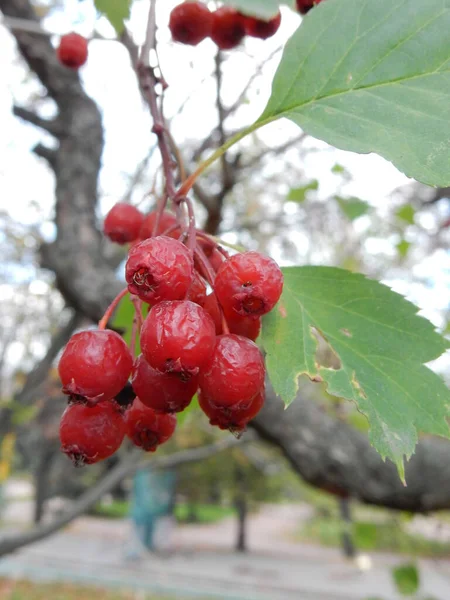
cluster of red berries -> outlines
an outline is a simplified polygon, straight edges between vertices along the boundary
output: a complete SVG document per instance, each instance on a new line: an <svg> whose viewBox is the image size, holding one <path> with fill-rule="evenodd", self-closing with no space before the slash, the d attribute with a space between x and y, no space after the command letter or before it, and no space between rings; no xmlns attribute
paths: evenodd
<svg viewBox="0 0 450 600"><path fill-rule="evenodd" d="M178 42L195 46L209 36L221 50L228 50L237 47L246 35L262 39L267 39L275 34L281 24L281 14L279 13L271 19L265 20L247 16L230 7L223 6L212 13L204 3L193 1L187 1L175 7L171 12L169 26L173 39Z"/></svg>
<svg viewBox="0 0 450 600"><path fill-rule="evenodd" d="M200 406L212 424L239 435L262 407L264 400L265 367L262 354L255 342L261 328L261 316L273 309L282 292L283 276L275 261L253 250L231 256L202 232L196 239L204 257L209 256L210 278L207 284L205 269L197 257L182 241L180 226L173 214L153 211L146 216L130 205L119 203L112 208L104 221L104 232L113 241L131 244L125 268L128 291L140 302L148 305L148 313L140 328L141 354L134 361L129 348L117 332L103 329L83 331L72 336L64 350L58 368L64 391L69 397L69 404L62 418L60 433L62 449L77 465L94 463L114 454L126 435L135 445L152 452L173 435L176 423L174 414L185 409L197 392Z"/></svg>

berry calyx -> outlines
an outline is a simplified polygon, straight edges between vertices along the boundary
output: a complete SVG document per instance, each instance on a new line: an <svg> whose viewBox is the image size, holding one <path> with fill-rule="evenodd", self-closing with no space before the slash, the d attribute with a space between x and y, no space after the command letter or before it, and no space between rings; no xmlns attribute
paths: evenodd
<svg viewBox="0 0 450 600"><path fill-rule="evenodd" d="M272 259L257 252L251 251L232 256L223 263L217 273L214 285L214 290L218 300L227 314L234 312L242 316L257 317L267 313L273 308L280 298L283 286L283 275L277 264Z"/></svg>
<svg viewBox="0 0 450 600"><path fill-rule="evenodd" d="M213 351L216 337L214 324L211 318L203 308L190 301L165 301L152 307L141 329L141 347L144 357L151 366L165 373L176 373L181 379L186 380L193 376L197 375L199 371L209 360Z"/></svg>
<svg viewBox="0 0 450 600"><path fill-rule="evenodd" d="M81 466L98 462L112 455L119 449L125 434L125 420L120 408L115 402L105 401L91 407L80 404L70 404L63 413L60 425L60 432L61 450L71 459L75 466Z"/></svg>
<svg viewBox="0 0 450 600"><path fill-rule="evenodd" d="M180 233L179 227L166 234L165 232L177 225L177 220L175 216L168 212L163 212L160 217L157 230L155 235L167 235L176 239L179 237ZM151 211L144 219L139 234L140 239L143 240L150 238L153 234L153 230L157 219L157 211Z"/></svg>
<svg viewBox="0 0 450 600"><path fill-rule="evenodd" d="M175 431L177 421L175 415L157 413L153 409L145 406L137 396L132 406L126 413L125 417L126 429L126 434L135 446L142 448L145 451L154 452L158 446L168 441Z"/></svg>
<svg viewBox="0 0 450 600"><path fill-rule="evenodd" d="M74 334L69 341L64 350L58 365L59 374L63 387L63 392L69 395L72 401L92 404L113 398L125 387L132 368L133 360L130 352L126 344L119 334L110 330L90 330Z"/></svg>
<svg viewBox="0 0 450 600"><path fill-rule="evenodd" d="M193 276L193 258L187 247L177 240L164 236L159 236L142 241L137 244L130 250L125 268L125 275L130 293L134 294L146 302L153 304L165 300L179 300L185 297L191 285Z"/></svg>
<svg viewBox="0 0 450 600"><path fill-rule="evenodd" d="M162 373L149 365L142 354L136 360L133 370L132 379L132 385L135 392L143 404L158 412L167 413L179 412L185 409L190 403L198 387L198 379L194 376L187 381L183 381L176 375L169 373Z"/></svg>
<svg viewBox="0 0 450 600"><path fill-rule="evenodd" d="M59 46L57 50L57 56L60 62L67 67L74 69L77 69L87 62L88 52L88 41L82 36L76 33L69 33L61 37Z"/></svg>
<svg viewBox="0 0 450 600"><path fill-rule="evenodd" d="M265 375L265 367L263 358L258 346L248 339L235 334L226 334L218 336L211 359L205 368L199 374L199 387L213 405L217 407L229 408L236 404L244 408L252 400L254 396L263 390Z"/></svg>
<svg viewBox="0 0 450 600"><path fill-rule="evenodd" d="M264 403L264 392L259 393L244 407L237 405L229 407L218 407L214 406L202 391L198 395L199 406L208 418L211 425L216 426L223 430L228 430L235 434L241 434L245 429L247 425L260 411Z"/></svg>
<svg viewBox="0 0 450 600"><path fill-rule="evenodd" d="M214 12L213 16L211 32L211 38L221 50L228 50L234 48L240 44L246 34L245 25L245 17L240 13L231 7L223 6Z"/></svg>
<svg viewBox="0 0 450 600"><path fill-rule="evenodd" d="M104 234L115 243L124 244L135 241L139 236L140 230L144 220L144 215L135 207L126 203L117 203L108 213L105 219L103 227Z"/></svg>
<svg viewBox="0 0 450 600"><path fill-rule="evenodd" d="M268 20L265 20L253 17L245 16L245 30L247 35L261 39L267 39L275 34L279 29L281 22L281 13L278 13L276 16Z"/></svg>
<svg viewBox="0 0 450 600"><path fill-rule="evenodd" d="M173 9L170 15L169 27L174 41L194 46L198 44L211 34L212 14L209 10L206 5L199 2L184 2Z"/></svg>

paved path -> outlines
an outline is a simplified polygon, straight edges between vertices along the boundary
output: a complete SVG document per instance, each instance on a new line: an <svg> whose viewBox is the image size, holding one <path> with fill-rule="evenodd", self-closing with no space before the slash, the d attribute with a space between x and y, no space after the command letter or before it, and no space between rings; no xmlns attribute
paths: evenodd
<svg viewBox="0 0 450 600"><path fill-rule="evenodd" d="M248 555L237 555L230 551L235 538L235 522L231 518L213 525L191 525L178 528L173 537L174 554L164 557L146 554L132 560L131 527L127 521L114 521L85 517L79 519L64 531L0 561L0 574L49 581L62 580L120 588L139 589L170 594L180 600L184 598L231 600L365 600L371 596L386 600L400 600L391 582L390 568L403 560L390 555L373 554L371 568L362 572L355 563L343 559L339 551L290 542L287 535L300 521L308 516L308 506L266 506L259 514L251 517L249 525L249 544L251 551ZM448 600L450 596L450 568L445 561L425 561L420 561L423 595L433 596L437 600Z"/></svg>

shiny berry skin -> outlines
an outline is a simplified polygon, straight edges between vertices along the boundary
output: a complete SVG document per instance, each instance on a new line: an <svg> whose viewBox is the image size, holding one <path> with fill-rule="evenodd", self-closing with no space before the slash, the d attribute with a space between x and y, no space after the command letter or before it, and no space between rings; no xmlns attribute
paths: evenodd
<svg viewBox="0 0 450 600"><path fill-rule="evenodd" d="M114 398L125 386L132 369L133 360L127 345L118 333L110 330L89 330L74 334L69 341L64 350L58 365L58 369L64 393L70 395L71 400L84 402L90 404Z"/></svg>
<svg viewBox="0 0 450 600"><path fill-rule="evenodd" d="M245 18L241 13L230 7L224 6L214 11L213 16L211 34L211 38L221 50L228 50L234 48L240 44L244 37L246 32L245 27Z"/></svg>
<svg viewBox="0 0 450 600"><path fill-rule="evenodd" d="M283 275L277 264L272 259L257 252L250 251L235 255L226 260L218 270L214 284L214 290L219 301L226 313L235 312L239 315L257 317L269 312L279 300L283 286Z"/></svg>
<svg viewBox="0 0 450 600"><path fill-rule="evenodd" d="M114 454L119 448L124 438L126 429L124 416L119 406L114 401L103 401L92 407L79 404L69 404L62 416L60 424L60 432L61 450L71 459L75 466L79 466L96 463Z"/></svg>
<svg viewBox="0 0 450 600"><path fill-rule="evenodd" d="M214 406L228 408L237 404L244 406L257 394L263 390L265 375L265 367L263 357L258 347L255 343L248 339L235 334L225 334L218 337L211 359L204 369L200 371L199 384L202 393L206 395Z"/></svg>
<svg viewBox="0 0 450 600"><path fill-rule="evenodd" d="M209 10L206 5L200 2L184 2L173 9L170 15L169 27L174 41L194 46L198 44L211 34L212 14Z"/></svg>
<svg viewBox="0 0 450 600"><path fill-rule="evenodd" d="M198 374L199 370L207 363L211 356L214 348L216 337L214 324L210 316L198 305L190 301L166 301L152 307L142 327L140 340L142 352L145 358L150 365L162 372L178 374L181 379L186 380Z"/></svg>
<svg viewBox="0 0 450 600"><path fill-rule="evenodd" d="M265 394L262 390L248 403L243 407L238 404L227 408L219 408L213 405L201 391L198 395L199 406L208 418L211 425L216 426L223 430L229 430L235 433L240 433L245 429L248 422L254 418L260 411L264 403Z"/></svg>
<svg viewBox="0 0 450 600"><path fill-rule="evenodd" d="M61 37L59 46L57 50L57 56L60 62L67 67L74 69L77 69L87 62L88 52L88 41L82 36L76 33L69 33Z"/></svg>
<svg viewBox="0 0 450 600"><path fill-rule="evenodd" d="M278 13L276 16L269 20L265 20L247 16L245 18L245 28L246 34L252 37L263 39L267 39L275 34L278 30L281 23L281 13Z"/></svg>
<svg viewBox="0 0 450 600"><path fill-rule="evenodd" d="M296 4L298 12L300 12L300 14L305 14L310 11L313 7L323 1L324 0L296 0Z"/></svg>
<svg viewBox="0 0 450 600"><path fill-rule="evenodd" d="M212 294L208 294L203 305L204 310L210 315L215 325L216 335L219 335L223 332L222 315L217 299L214 293L210 293Z"/></svg>
<svg viewBox="0 0 450 600"><path fill-rule="evenodd" d="M179 227L166 234L165 232L177 225L177 220L175 216L168 212L163 212L159 221L156 235L162 235L162 234L178 239L180 232ZM143 240L152 237L153 231L157 216L157 211L151 211L144 219L139 234L140 239Z"/></svg>
<svg viewBox="0 0 450 600"><path fill-rule="evenodd" d="M258 318L242 316L234 312L229 313L231 314L225 313L225 316L230 332L247 338L253 341L257 339L261 330L261 318L257 317Z"/></svg>
<svg viewBox="0 0 450 600"><path fill-rule="evenodd" d="M126 434L133 443L145 451L154 452L158 446L168 441L175 431L177 421L174 415L158 413L143 404L137 396L132 406L125 414L126 430Z"/></svg>
<svg viewBox="0 0 450 600"><path fill-rule="evenodd" d="M195 375L187 381L183 381L176 375L169 373L162 373L150 366L141 354L136 360L133 370L132 379L132 387L142 403L151 408L157 412L170 413L179 412L185 409L190 403L198 387L198 379Z"/></svg>
<svg viewBox="0 0 450 600"><path fill-rule="evenodd" d="M207 292L206 284L200 275L194 270L193 276L193 280L188 292L186 299L191 301L202 306L206 300Z"/></svg>
<svg viewBox="0 0 450 600"><path fill-rule="evenodd" d="M187 247L177 240L164 236L158 236L140 242L130 249L125 268L125 275L129 291L150 304L154 304L164 300L179 300L185 297L192 283L193 273L193 258Z"/></svg>
<svg viewBox="0 0 450 600"><path fill-rule="evenodd" d="M135 207L127 203L117 203L108 213L105 219L103 227L104 234L112 241L119 244L124 244L135 241L139 238L139 233L144 220L144 215Z"/></svg>

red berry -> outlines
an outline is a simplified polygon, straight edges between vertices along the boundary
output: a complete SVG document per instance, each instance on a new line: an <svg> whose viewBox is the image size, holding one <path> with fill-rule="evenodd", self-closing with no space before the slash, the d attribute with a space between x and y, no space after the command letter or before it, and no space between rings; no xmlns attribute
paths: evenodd
<svg viewBox="0 0 450 600"><path fill-rule="evenodd" d="M156 235L167 235L176 239L179 237L180 233L179 227L167 233L165 232L178 224L175 216L168 212L163 212L159 221ZM152 237L153 231L157 216L157 211L152 211L145 217L138 236L143 240Z"/></svg>
<svg viewBox="0 0 450 600"><path fill-rule="evenodd" d="M210 316L198 305L190 301L166 301L152 307L141 329L141 343L142 353L150 365L162 372L176 373L183 379L188 379L192 376L197 374L210 358L214 347L216 337L214 324Z"/></svg>
<svg viewBox="0 0 450 600"><path fill-rule="evenodd" d="M241 336L233 334L225 334L218 337L211 359L204 370L200 371L199 384L201 390L215 406L228 408L234 405L245 406L257 394L261 391L264 385L265 373L264 361L261 352L254 342Z"/></svg>
<svg viewBox="0 0 450 600"><path fill-rule="evenodd" d="M204 310L210 315L215 325L216 335L220 335L223 331L222 318L222 314L216 297L214 293L212 293L207 296L203 305Z"/></svg>
<svg viewBox="0 0 450 600"><path fill-rule="evenodd" d="M283 275L277 264L272 259L257 252L250 251L235 255L225 261L218 270L214 285L214 290L219 301L227 314L233 311L240 315L257 317L269 312L279 300L283 285Z"/></svg>
<svg viewBox="0 0 450 600"><path fill-rule="evenodd" d="M211 34L211 38L221 50L226 50L231 49L239 45L245 35L245 17L240 13L231 7L223 6L214 12L213 16Z"/></svg>
<svg viewBox="0 0 450 600"><path fill-rule="evenodd" d="M245 19L245 26L246 34L252 37L263 39L267 39L275 34L279 28L281 21L281 15L279 12L276 16L269 20L265 20L247 16Z"/></svg>
<svg viewBox="0 0 450 600"><path fill-rule="evenodd" d="M139 398L136 398L132 406L125 414L126 428L126 433L132 443L146 451L154 452L158 446L166 442L174 433L176 426L176 419L175 415L157 413L153 409L146 406L141 402Z"/></svg>
<svg viewBox="0 0 450 600"><path fill-rule="evenodd" d="M158 412L168 413L179 412L185 409L190 403L198 387L198 378L194 376L187 381L183 381L176 375L169 373L162 373L150 366L141 354L135 361L132 378L132 387L142 403Z"/></svg>
<svg viewBox="0 0 450 600"><path fill-rule="evenodd" d="M125 269L125 274L129 291L146 302L153 304L165 300L179 300L185 297L191 285L193 276L193 258L187 247L177 240L164 236L158 236L140 242L130 249Z"/></svg>
<svg viewBox="0 0 450 600"><path fill-rule="evenodd" d="M117 203L108 213L105 219L103 228L104 234L114 242L120 244L124 244L135 241L139 237L139 233L144 220L144 215L135 207L126 203Z"/></svg>
<svg viewBox="0 0 450 600"><path fill-rule="evenodd" d="M229 430L235 433L241 433L245 428L249 421L253 419L260 411L264 403L264 392L262 391L255 396L248 404L243 407L239 405L232 406L227 408L219 408L213 405L201 391L198 395L198 399L200 407L209 419L211 425L216 426L223 430Z"/></svg>
<svg viewBox="0 0 450 600"><path fill-rule="evenodd" d="M324 0L296 0L296 3L297 9L301 14L305 14L315 6Z"/></svg>
<svg viewBox="0 0 450 600"><path fill-rule="evenodd" d="M257 317L258 318L242 316L234 312L230 313L225 313L225 316L230 332L247 338L253 341L255 341L259 335L261 328L261 318Z"/></svg>
<svg viewBox="0 0 450 600"><path fill-rule="evenodd" d="M133 360L127 345L117 332L109 330L91 330L77 333L72 336L65 348L59 362L58 368L63 387L63 392L71 396L72 400L80 400L89 403L112 399L123 389L126 384L132 368Z"/></svg>
<svg viewBox="0 0 450 600"><path fill-rule="evenodd" d="M60 40L60 44L57 50L57 55L60 62L66 66L73 69L77 69L83 65L86 62L88 54L88 41L82 36L76 33L68 33L70 34L63 35Z"/></svg>
<svg viewBox="0 0 450 600"><path fill-rule="evenodd" d="M170 15L169 27L174 41L195 46L211 34L212 14L205 5L199 2L184 2L173 9Z"/></svg>
<svg viewBox="0 0 450 600"><path fill-rule="evenodd" d="M204 281L198 273L194 270L193 276L193 280L188 292L186 299L191 301L203 307L207 294L207 290L206 285Z"/></svg>
<svg viewBox="0 0 450 600"><path fill-rule="evenodd" d="M62 416L60 424L60 431L61 449L73 462L77 466L96 463L112 455L119 449L125 434L125 420L120 408L115 402L105 401L91 407L80 404L69 404Z"/></svg>

